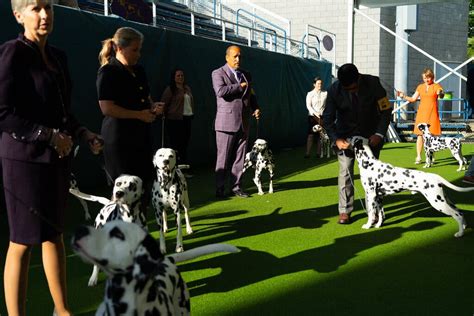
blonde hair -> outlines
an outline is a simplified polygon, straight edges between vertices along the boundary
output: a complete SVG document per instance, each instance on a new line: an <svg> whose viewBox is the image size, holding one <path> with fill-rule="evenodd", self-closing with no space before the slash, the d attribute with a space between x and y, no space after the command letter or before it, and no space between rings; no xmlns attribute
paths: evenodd
<svg viewBox="0 0 474 316"><path fill-rule="evenodd" d="M28 5L33 4L37 4L37 1L39 0L11 0L11 3L12 11L16 11L20 12L28 6ZM52 0L45 0L48 2L49 2L52 6L53 2Z"/></svg>
<svg viewBox="0 0 474 316"><path fill-rule="evenodd" d="M116 51L117 47L125 48L131 45L134 41L138 41L142 42L144 37L142 33L133 28L129 27L122 27L117 30L112 38L105 39L102 43L102 48L99 54L99 60L101 67L109 62L110 57L115 56Z"/></svg>
<svg viewBox="0 0 474 316"><path fill-rule="evenodd" d="M429 78L434 79L434 74L433 70L429 68L425 68L422 73L422 75L424 75Z"/></svg>

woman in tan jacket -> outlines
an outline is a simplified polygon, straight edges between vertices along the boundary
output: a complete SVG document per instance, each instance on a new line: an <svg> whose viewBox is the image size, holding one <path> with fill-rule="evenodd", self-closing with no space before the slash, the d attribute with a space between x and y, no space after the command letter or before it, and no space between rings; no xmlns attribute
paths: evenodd
<svg viewBox="0 0 474 316"><path fill-rule="evenodd" d="M176 68L171 75L170 85L164 90L161 101L165 103L165 107L164 111L166 120L165 123L165 146L173 149L177 151L178 161L179 164L188 164L187 153L187 149L191 134L191 124L194 114L194 103L191 89L185 82L185 77L184 72L181 68ZM186 175L190 176L189 171Z"/></svg>

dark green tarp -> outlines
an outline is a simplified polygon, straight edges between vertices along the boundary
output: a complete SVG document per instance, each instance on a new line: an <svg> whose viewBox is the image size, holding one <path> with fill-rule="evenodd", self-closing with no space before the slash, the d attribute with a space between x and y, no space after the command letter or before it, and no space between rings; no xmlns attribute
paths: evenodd
<svg viewBox="0 0 474 316"><path fill-rule="evenodd" d="M124 26L131 26L141 31L145 37L140 63L145 66L154 99L159 99L170 78L170 71L177 66L184 68L187 82L192 89L196 105L189 155L192 164L212 163L215 161L215 139L213 124L216 106L211 80L211 72L225 63L225 50L230 43L197 37L190 35L126 21L120 18L103 16L57 6L55 10L55 27L50 39L51 43L66 51L74 85L73 94L73 111L81 122L92 130L99 131L102 117L97 100L95 84L101 41L112 36L117 28ZM312 87L312 78L319 76L323 78L326 87L330 82L331 64L309 60L242 46L242 67L251 71L254 82L254 86L262 112L258 136L267 140L273 150L304 144L307 126L305 100L306 94ZM100 160L82 149L79 153L74 164L80 183L84 185L92 185L104 182L106 178L100 168ZM15 38L21 29L16 23L11 12L10 1L0 1L0 42ZM161 144L161 122L155 122L154 127L155 144L158 149ZM253 120L250 139L252 143L257 134L257 126Z"/></svg>

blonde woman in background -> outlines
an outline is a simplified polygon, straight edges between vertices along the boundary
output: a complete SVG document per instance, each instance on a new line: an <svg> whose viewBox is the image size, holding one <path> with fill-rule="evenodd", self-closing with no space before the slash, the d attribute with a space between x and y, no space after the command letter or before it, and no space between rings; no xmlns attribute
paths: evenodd
<svg viewBox="0 0 474 316"><path fill-rule="evenodd" d="M163 108L161 103L153 103L145 71L143 67L137 64L139 59L143 41L143 34L131 27L124 27L117 29L113 38L105 39L99 57L101 67L98 71L96 84L100 108L104 116L101 129L104 142L104 148L105 168L110 181L113 181L122 174L130 174L140 177L143 181L145 189L151 185L153 175L152 156L152 145L151 124L155 119L157 115L162 113ZM149 202L145 196L144 203ZM144 210L147 205L143 205Z"/></svg>
<svg viewBox="0 0 474 316"><path fill-rule="evenodd" d="M443 98L444 94L442 86L439 84L434 82L434 72L429 68L425 68L422 73L423 84L418 85L415 92L411 97L400 91L397 91L397 95L401 97L402 99L411 103L420 99L420 103L417 111L413 133L417 135L416 148L416 155L415 164L421 164L421 154L423 147L423 141L422 132L416 127L420 123L426 123L430 124L429 131L434 135L441 135L441 128L438 107L438 99Z"/></svg>
<svg viewBox="0 0 474 316"><path fill-rule="evenodd" d="M309 158L314 140L314 136L320 134L313 132L313 126L318 125L316 124L322 125L322 114L325 108L326 101L327 95L327 91L322 91L323 82L320 77L316 77L313 82L313 90L307 93L306 100L306 106L308 110L308 133L306 145L306 149L305 158ZM321 148L321 144L318 137L317 140L317 158L320 154Z"/></svg>

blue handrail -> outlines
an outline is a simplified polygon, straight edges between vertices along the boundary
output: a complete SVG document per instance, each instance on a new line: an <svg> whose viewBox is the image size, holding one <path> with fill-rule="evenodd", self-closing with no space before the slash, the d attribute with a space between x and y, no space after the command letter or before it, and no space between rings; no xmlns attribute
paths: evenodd
<svg viewBox="0 0 474 316"><path fill-rule="evenodd" d="M465 121L469 118L469 112L470 108L466 99L462 98L454 98L450 99L438 99L438 112L441 121L443 118L443 114L460 114ZM458 111L451 110L449 111L443 110L443 106L445 101L455 101L460 102L462 108ZM400 121L402 112L409 114L416 114L418 110L411 110L399 109L395 112L397 117L397 121ZM393 99L388 101L395 103L397 107L406 102L400 99Z"/></svg>
<svg viewBox="0 0 474 316"><path fill-rule="evenodd" d="M238 9L236 15L236 34L239 35L239 30L238 32L239 26L239 18L240 12L242 12L246 13L251 16L258 19L263 22L264 22L273 27L283 32L284 36L284 51L285 55L287 53L287 49L286 45L287 37L286 31L282 28L259 16L244 9ZM277 43L277 38L275 34L275 46Z"/></svg>

